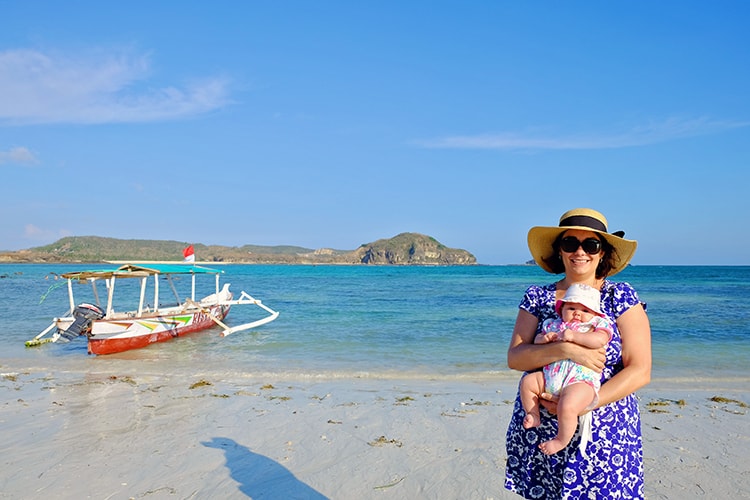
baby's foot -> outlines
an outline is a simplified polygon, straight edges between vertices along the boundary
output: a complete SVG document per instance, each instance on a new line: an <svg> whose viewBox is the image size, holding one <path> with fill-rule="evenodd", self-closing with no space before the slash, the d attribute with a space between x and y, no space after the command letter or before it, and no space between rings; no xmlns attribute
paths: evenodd
<svg viewBox="0 0 750 500"><path fill-rule="evenodd" d="M541 424L540 416L539 414L527 413L524 418L523 423L523 427L526 429L537 427Z"/></svg>
<svg viewBox="0 0 750 500"><path fill-rule="evenodd" d="M543 453L547 455L551 455L556 453L566 447L567 443L562 442L559 438L554 438L554 439L541 443L539 446Z"/></svg>

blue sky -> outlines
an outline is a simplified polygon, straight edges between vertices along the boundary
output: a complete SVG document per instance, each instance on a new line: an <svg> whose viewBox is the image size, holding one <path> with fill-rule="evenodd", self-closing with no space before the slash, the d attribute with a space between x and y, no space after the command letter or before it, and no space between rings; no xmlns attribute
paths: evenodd
<svg viewBox="0 0 750 500"><path fill-rule="evenodd" d="M408 231L429 234L448 246L469 249L482 264L512 264L527 261L526 233L532 225L555 225L563 211L583 205L606 213L612 231L621 229L640 243L633 264L750 264L750 4L744 1L486 2L430 1L124 2L5 0L0 7L0 172L4 189L0 202L0 250L14 250L49 244L62 237L93 235L127 239L161 239L220 245L292 245L346 249Z"/></svg>

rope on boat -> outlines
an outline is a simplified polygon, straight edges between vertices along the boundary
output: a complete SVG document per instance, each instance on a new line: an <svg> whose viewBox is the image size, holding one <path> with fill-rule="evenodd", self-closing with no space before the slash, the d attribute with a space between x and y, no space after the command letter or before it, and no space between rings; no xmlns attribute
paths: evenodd
<svg viewBox="0 0 750 500"><path fill-rule="evenodd" d="M53 283L41 297L39 303L40 304L42 304L51 291L55 289L65 285L66 281L64 280L56 283Z"/></svg>

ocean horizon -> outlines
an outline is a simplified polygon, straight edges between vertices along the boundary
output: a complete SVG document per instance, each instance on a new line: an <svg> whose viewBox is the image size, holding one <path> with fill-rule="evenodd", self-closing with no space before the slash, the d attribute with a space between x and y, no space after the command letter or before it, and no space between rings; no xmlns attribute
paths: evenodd
<svg viewBox="0 0 750 500"><path fill-rule="evenodd" d="M261 327L222 338L219 327L129 352L98 357L87 354L85 339L28 348L23 345L67 310L67 291L54 276L74 270L103 268L107 265L77 264L0 264L0 295L7 307L0 324L3 348L2 364L77 371L116 365L124 370L182 370L192 368L218 374L276 375L294 378L376 377L449 379L520 376L506 366L506 352L520 301L529 284L547 284L559 279L535 266L384 266L211 264L225 272L222 278L237 295L242 289L281 313L277 320ZM750 296L750 266L631 266L613 278L631 283L647 306L652 329L653 377L663 379L734 380L750 378ZM226 321L230 326L250 321L257 308L234 306Z"/></svg>

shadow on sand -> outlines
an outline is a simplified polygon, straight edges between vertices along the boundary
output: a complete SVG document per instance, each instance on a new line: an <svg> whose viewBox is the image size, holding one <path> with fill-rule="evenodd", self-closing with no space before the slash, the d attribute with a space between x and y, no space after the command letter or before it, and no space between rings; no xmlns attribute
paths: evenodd
<svg viewBox="0 0 750 500"><path fill-rule="evenodd" d="M259 454L253 452L229 438L214 437L209 441L202 442L203 446L223 450L226 458L226 465L229 469L232 478L239 483L239 490L252 499L298 499L327 500L327 497L299 480L286 468L277 462Z"/></svg>

